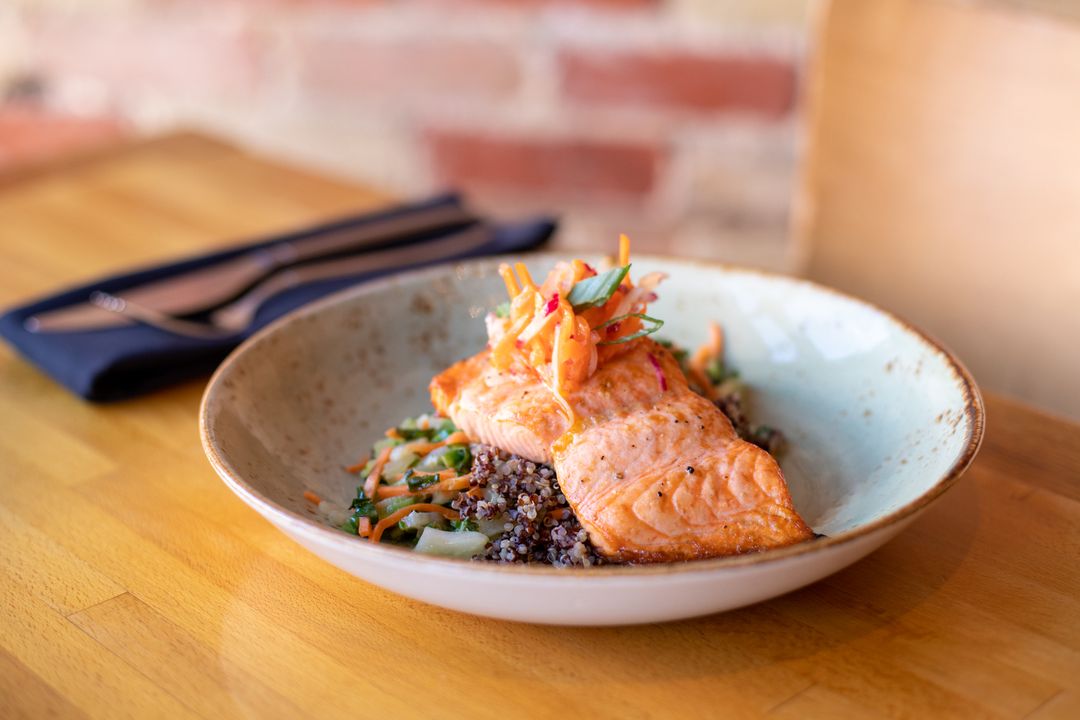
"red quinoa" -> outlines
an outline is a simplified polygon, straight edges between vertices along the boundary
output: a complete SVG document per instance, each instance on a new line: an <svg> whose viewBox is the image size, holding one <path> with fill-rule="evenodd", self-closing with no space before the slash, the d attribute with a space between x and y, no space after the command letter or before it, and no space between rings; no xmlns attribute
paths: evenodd
<svg viewBox="0 0 1080 720"><path fill-rule="evenodd" d="M558 567L599 565L605 562L596 551L561 491L554 470L549 465L537 464L489 445L475 444L471 447L473 459L471 487L484 489L483 495L463 493L453 500L452 507L458 510L463 518L475 521L506 517L504 532L489 543L484 555L475 558L507 563L546 564ZM557 519L549 515L557 509L564 516Z"/></svg>

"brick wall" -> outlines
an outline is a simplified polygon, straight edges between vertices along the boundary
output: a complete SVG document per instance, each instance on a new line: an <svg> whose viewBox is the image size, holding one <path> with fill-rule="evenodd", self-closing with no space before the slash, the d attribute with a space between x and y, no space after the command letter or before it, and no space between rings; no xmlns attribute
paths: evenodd
<svg viewBox="0 0 1080 720"><path fill-rule="evenodd" d="M484 208L501 213L554 209L566 217L561 243L576 247L609 246L617 231L627 231L640 248L777 267L786 265L788 204L795 156L795 112L804 40L804 2L798 0L228 0L4 0L0 7L0 140L0 170L51 152L24 152L29 136L49 134L49 125L64 128L66 149L107 141L123 130L154 132L180 125L205 127L265 150L412 195L448 186L465 188ZM19 126L21 135L4 134L5 123Z"/></svg>

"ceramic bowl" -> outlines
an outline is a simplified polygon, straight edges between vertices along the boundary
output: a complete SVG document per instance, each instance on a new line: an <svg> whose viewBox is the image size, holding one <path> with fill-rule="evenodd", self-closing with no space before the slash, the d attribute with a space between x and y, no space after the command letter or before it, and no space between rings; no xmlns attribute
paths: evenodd
<svg viewBox="0 0 1080 720"><path fill-rule="evenodd" d="M426 387L432 375L485 346L484 313L506 297L495 259L412 272L342 292L281 319L239 347L217 370L203 397L200 420L203 446L214 469L243 501L309 550L355 576L402 595L468 613L536 623L599 625L663 621L722 611L770 598L813 582L858 560L899 532L954 482L974 458L982 437L984 411L977 387L966 370L945 349L903 321L866 303L809 282L721 265L639 256L634 261L635 277L656 269L670 274L650 312L666 321L662 336L691 347L705 340L707 321L718 320L726 330L726 356L751 388L751 417L784 430L790 447L781 460L796 507L807 522L826 538L758 554L677 564L579 569L510 566L428 557L388 545L375 545L331 527L303 496L307 489L344 508L354 495L358 479L343 469L360 458L387 427L430 408ZM534 277L543 277L558 258L536 254L527 262Z"/></svg>

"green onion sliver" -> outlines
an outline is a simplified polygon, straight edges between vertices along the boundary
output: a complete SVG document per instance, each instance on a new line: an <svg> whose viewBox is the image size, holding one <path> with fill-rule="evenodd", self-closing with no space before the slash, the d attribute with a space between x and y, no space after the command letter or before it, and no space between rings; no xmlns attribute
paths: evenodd
<svg viewBox="0 0 1080 720"><path fill-rule="evenodd" d="M657 332L664 324L662 320L645 315L641 313L631 313L615 317L597 326L593 329L598 330L629 318L637 318L647 325L646 327L630 335L610 341L604 341L597 343L598 346L620 344Z"/></svg>

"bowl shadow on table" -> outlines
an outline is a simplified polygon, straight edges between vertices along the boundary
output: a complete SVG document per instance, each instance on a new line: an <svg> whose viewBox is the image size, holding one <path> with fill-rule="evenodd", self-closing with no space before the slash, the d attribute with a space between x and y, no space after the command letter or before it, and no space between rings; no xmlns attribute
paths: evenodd
<svg viewBox="0 0 1080 720"><path fill-rule="evenodd" d="M852 643L889 625L931 598L949 579L966 557L979 523L979 488L970 478L955 487L895 539L859 563L808 587L760 604L720 614L666 624L604 628L556 628L526 625L521 631L521 642L588 647L595 662L606 664L611 674L621 674L627 681L726 675L776 663L812 656L837 646Z"/></svg>

